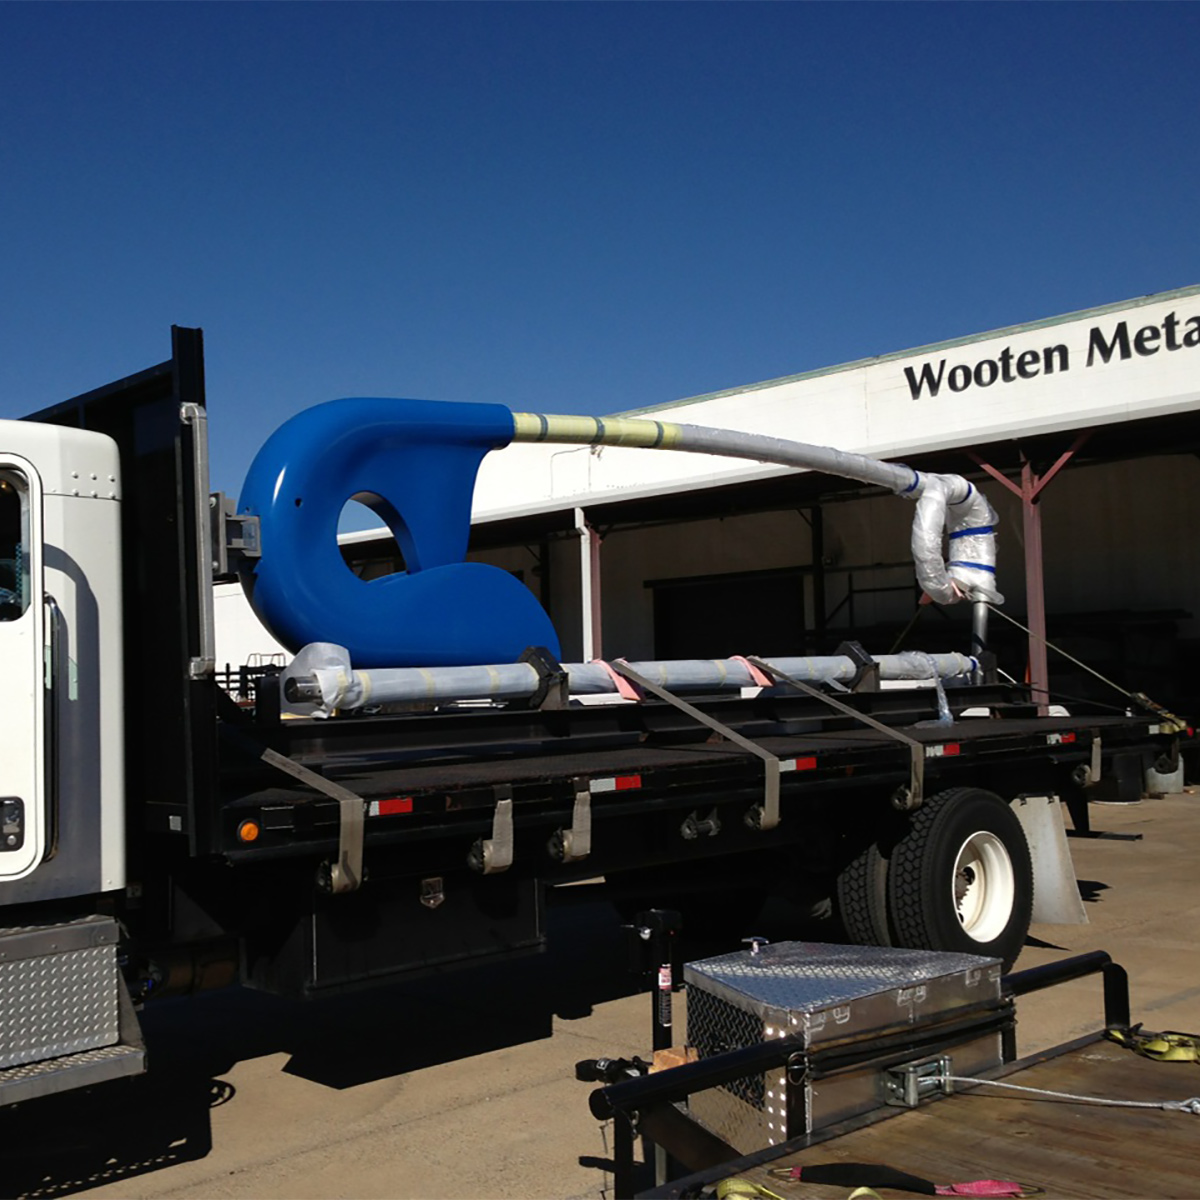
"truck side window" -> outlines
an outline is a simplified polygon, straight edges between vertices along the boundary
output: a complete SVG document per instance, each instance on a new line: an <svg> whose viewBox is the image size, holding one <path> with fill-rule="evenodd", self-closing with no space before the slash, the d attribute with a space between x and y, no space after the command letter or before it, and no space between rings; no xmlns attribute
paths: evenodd
<svg viewBox="0 0 1200 1200"><path fill-rule="evenodd" d="M22 616L28 607L27 554L27 518L26 489L20 475L10 471L0 471L0 621L12 621Z"/></svg>

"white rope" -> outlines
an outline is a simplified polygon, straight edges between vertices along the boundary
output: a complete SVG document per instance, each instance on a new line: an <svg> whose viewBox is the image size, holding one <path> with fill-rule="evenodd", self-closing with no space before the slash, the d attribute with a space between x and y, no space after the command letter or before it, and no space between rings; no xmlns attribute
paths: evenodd
<svg viewBox="0 0 1200 1200"><path fill-rule="evenodd" d="M1113 1099L1060 1092L1009 1083L1002 1081L968 1077L942 1076L946 1081L960 1084L983 1085L1042 1096L1101 1105L1181 1111L1200 1116L1200 1096L1181 1101L1141 1101Z"/></svg>

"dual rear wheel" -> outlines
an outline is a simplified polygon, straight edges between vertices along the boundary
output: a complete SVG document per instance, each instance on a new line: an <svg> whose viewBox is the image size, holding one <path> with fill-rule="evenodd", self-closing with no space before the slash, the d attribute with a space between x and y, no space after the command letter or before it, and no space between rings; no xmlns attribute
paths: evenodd
<svg viewBox="0 0 1200 1200"><path fill-rule="evenodd" d="M964 952L1000 958L1009 970L1025 941L1032 914L1033 876L1030 852L1020 823L1006 802L994 794L978 788L953 788L931 797L888 837L866 847L840 872L837 883L838 906L848 937L858 943Z"/></svg>

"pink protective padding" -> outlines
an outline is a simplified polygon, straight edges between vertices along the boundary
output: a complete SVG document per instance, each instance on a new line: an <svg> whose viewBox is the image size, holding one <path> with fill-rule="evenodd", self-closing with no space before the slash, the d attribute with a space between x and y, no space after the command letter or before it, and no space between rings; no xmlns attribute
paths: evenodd
<svg viewBox="0 0 1200 1200"><path fill-rule="evenodd" d="M614 670L608 662L598 659L593 659L591 665L598 665L606 672L613 681L620 696L628 700L639 701L643 698L631 681Z"/></svg>
<svg viewBox="0 0 1200 1200"><path fill-rule="evenodd" d="M742 656L731 656L730 661L739 663L746 668L755 684L762 687L772 687L776 685L776 681L768 676L746 658Z"/></svg>

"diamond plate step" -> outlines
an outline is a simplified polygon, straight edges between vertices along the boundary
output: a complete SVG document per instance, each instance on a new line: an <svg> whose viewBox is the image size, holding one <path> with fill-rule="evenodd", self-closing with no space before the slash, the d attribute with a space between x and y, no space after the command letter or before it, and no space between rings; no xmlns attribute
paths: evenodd
<svg viewBox="0 0 1200 1200"><path fill-rule="evenodd" d="M0 1106L144 1072L145 1056L138 1021L117 961L118 926L112 918L92 914L61 923L0 929Z"/></svg>
<svg viewBox="0 0 1200 1200"><path fill-rule="evenodd" d="M141 1074L145 1069L145 1052L141 1046L115 1045L82 1052L38 1063L28 1064L0 1070L0 1105L12 1104L120 1078Z"/></svg>

